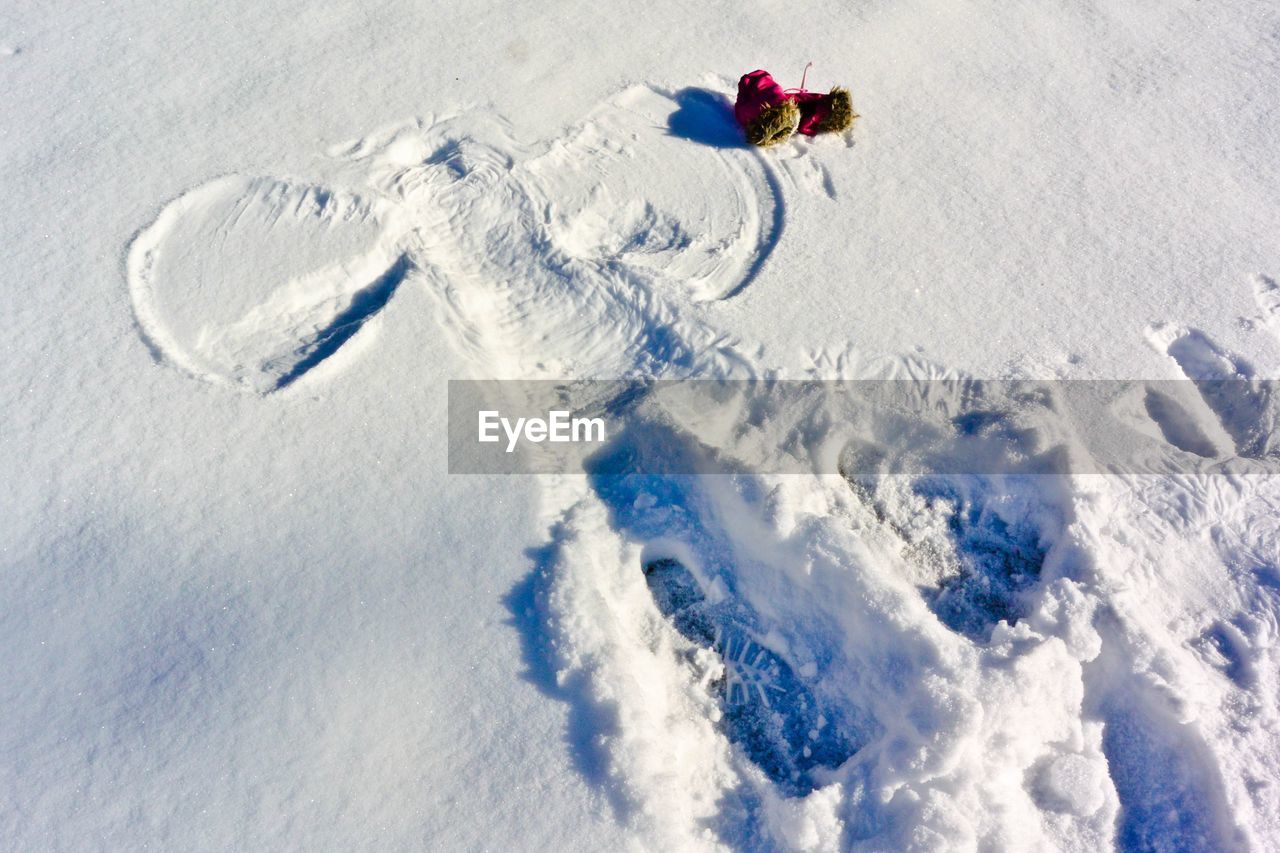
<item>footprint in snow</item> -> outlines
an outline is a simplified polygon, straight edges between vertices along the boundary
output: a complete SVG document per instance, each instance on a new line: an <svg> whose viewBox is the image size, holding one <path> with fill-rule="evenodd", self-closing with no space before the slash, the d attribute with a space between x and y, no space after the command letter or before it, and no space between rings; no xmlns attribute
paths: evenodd
<svg viewBox="0 0 1280 853"><path fill-rule="evenodd" d="M868 440L854 439L842 450L838 469L857 499L873 516L876 528L890 537L925 602L944 625L978 643L987 641L998 622L1014 624L1024 616L1040 582L1048 553L1070 521L1071 511L1052 478L1041 476L1061 462L1054 440L1035 426L1034 410L1052 411L1053 398L1011 387L1007 397L1000 384L957 383L947 421L935 423L936 437L921 448L888 447Z"/></svg>
<svg viewBox="0 0 1280 853"><path fill-rule="evenodd" d="M1253 290L1256 304L1259 310L1259 318L1263 324L1277 340L1280 340L1280 284L1274 279L1264 275L1256 275L1253 279Z"/></svg>
<svg viewBox="0 0 1280 853"><path fill-rule="evenodd" d="M1212 413L1223 431L1229 436L1237 456L1253 459L1273 459L1280 451L1277 435L1280 402L1272 391L1271 382L1259 378L1253 366L1244 359L1220 346L1201 330L1161 324L1148 329L1148 338L1154 347L1172 358L1181 372L1194 386L1204 404Z"/></svg>
<svg viewBox="0 0 1280 853"><path fill-rule="evenodd" d="M804 796L826 782L825 771L834 771L864 745L877 729L875 723L835 680L841 669L838 637L817 627L821 619L796 622L762 610L761 581L781 578L781 568L766 561L756 562L718 521L728 496L723 478L661 474L618 474L620 464L638 454L674 471L689 466L701 452L661 423L633 427L621 434L587 466L591 488L609 511L609 524L621 534L645 547L639 568L656 608L687 641L715 653L724 667L720 679L710 686L722 712L718 724L722 732L786 796Z"/></svg>
<svg viewBox="0 0 1280 853"><path fill-rule="evenodd" d="M718 654L724 666L723 676L713 686L723 710L721 724L725 732L774 783L791 795L802 796L816 788L815 771L839 767L858 749L835 722L835 710L824 708L783 656L763 645L755 627L758 620L744 604L732 598L712 603L688 568L672 557L647 561L643 567L646 583L659 610L685 638Z"/></svg>
<svg viewBox="0 0 1280 853"><path fill-rule="evenodd" d="M1034 591L1039 587L1048 551L1065 525L1066 512L1043 490L1041 477L934 476L910 479L845 476L858 500L872 512L880 527L899 543L899 550L924 601L944 625L976 642L985 642L1001 620L1013 625L1024 616Z"/></svg>

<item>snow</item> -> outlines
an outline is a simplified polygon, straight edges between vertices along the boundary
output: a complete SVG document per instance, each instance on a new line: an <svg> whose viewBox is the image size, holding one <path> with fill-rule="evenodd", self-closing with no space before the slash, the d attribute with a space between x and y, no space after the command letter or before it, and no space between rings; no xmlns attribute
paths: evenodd
<svg viewBox="0 0 1280 853"><path fill-rule="evenodd" d="M181 848L608 849L1273 849L1280 834L1280 482L1275 479L1280 363L1279 218L1280 10L1267 3L956 4L940 0L795 6L580 4L243 3L54 7L21 1L0 16L0 268L8 284L0 437L0 772L5 849ZM678 385L648 400L663 416L611 438L600 459L529 477L449 473L449 379L893 379L944 390L967 379L1136 380L1104 413L1113 432L1155 448L1142 465L1101 475L1037 476L1014 469L920 471L911 438L836 401L684 396ZM744 149L724 113L737 75L762 66L792 84L811 59L810 86L849 85L860 118L849 135ZM997 447L996 460L1082 453L1076 435L1002 414L998 424L1022 444L928 433L955 457ZM730 476L691 476L717 447L758 463ZM608 475L609 458L641 459L645 473ZM884 458L892 475L876 476L838 464Z"/></svg>

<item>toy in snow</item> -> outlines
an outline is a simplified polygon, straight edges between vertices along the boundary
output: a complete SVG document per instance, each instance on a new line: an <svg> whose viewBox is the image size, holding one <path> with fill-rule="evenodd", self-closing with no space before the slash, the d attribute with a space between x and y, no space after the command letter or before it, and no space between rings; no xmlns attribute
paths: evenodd
<svg viewBox="0 0 1280 853"><path fill-rule="evenodd" d="M800 88L784 89L764 70L751 71L740 79L735 109L735 117L744 130L749 143L759 146L769 146L783 142L797 132L809 136L847 130L858 116L853 112L849 90L837 85L829 93L811 92L803 88L808 69L807 65Z"/></svg>

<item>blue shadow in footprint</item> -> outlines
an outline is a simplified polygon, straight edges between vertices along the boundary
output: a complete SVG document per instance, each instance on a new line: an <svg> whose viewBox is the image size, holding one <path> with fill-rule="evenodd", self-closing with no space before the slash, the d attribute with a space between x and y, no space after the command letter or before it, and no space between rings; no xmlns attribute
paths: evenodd
<svg viewBox="0 0 1280 853"><path fill-rule="evenodd" d="M658 609L684 638L717 654L724 666L722 677L712 687L722 711L720 727L786 796L805 796L822 783L824 772L838 768L862 746L862 733L846 711L823 696L817 678L804 678L787 658L764 644L769 627L737 591L739 569L733 546L722 529L707 520L715 515L706 504L704 485L729 473L694 475L632 473L667 462L676 470L697 470L700 466L689 457L688 440L661 424L631 425L585 466L593 489L608 508L612 526L632 540L664 549L663 543L676 543L701 564L702 579L669 553L651 553L638 567ZM709 595L705 582L716 583L717 594Z"/></svg>

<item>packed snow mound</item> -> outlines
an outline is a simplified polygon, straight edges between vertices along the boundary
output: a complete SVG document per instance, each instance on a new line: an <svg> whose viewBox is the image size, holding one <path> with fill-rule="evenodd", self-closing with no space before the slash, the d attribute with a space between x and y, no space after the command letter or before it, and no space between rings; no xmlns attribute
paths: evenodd
<svg viewBox="0 0 1280 853"><path fill-rule="evenodd" d="M1247 850L1270 835L1278 815L1258 780L1276 778L1275 698L1253 678L1276 663L1275 524L1267 520L1280 505L1273 477L1238 483L1229 478L902 475L867 478L768 476L728 470L717 476L592 474L586 496L568 479L551 496L570 505L555 526L555 556L542 565L545 612L565 678L588 678L584 707L609 707L617 726L601 732L631 825L657 842L674 834L693 848L709 829L718 843L742 849L933 849L945 845L1094 850L1116 843L1125 849ZM661 712L617 687L631 678L635 656L661 661L715 728L675 734ZM696 748L673 737L722 740L731 771L711 775L648 767L644 757ZM657 819L673 785L721 805L712 816ZM698 454L699 444L675 432L664 443L619 436L612 453ZM1164 606L1196 589L1200 600L1174 625L1151 620L1144 601ZM1209 545L1208 532L1234 530L1242 517L1258 529L1251 544ZM619 641L619 631L647 637L638 650ZM1242 767L1237 742L1252 743Z"/></svg>

